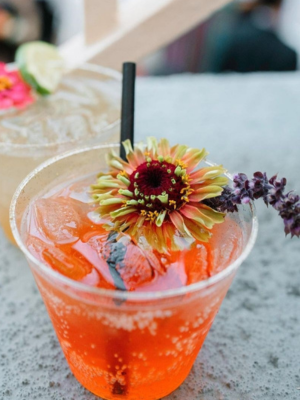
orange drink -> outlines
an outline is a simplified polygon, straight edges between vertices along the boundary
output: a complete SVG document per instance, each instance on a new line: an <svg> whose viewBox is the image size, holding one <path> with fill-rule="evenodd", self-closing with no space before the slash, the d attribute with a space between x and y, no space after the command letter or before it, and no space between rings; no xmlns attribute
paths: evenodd
<svg viewBox="0 0 300 400"><path fill-rule="evenodd" d="M81 384L95 394L105 399L155 400L167 395L178 387L187 376L224 298L238 267L250 252L256 238L257 224L252 205L241 206L238 213L227 215L224 224L213 226L211 240L207 243L197 242L181 251L172 251L162 254L143 243L134 243L125 233L117 242L115 233L106 231L97 212L97 205L91 202L89 188L99 170L105 171L104 157L108 151L117 146L106 145L64 154L41 165L23 181L15 195L11 207L11 224L15 239L27 258L48 311L61 346L72 371Z"/></svg>

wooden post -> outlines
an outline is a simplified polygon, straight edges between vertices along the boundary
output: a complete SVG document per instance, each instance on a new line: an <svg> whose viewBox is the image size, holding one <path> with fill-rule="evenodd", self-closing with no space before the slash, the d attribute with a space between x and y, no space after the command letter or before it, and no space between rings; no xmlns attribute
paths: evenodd
<svg viewBox="0 0 300 400"><path fill-rule="evenodd" d="M70 67L73 68L87 61L117 69L121 68L122 62L127 61L138 61L143 57L166 45L193 28L199 23L207 18L215 11L224 5L230 2L230 0L127 0L122 8L119 9L119 17L117 22L111 32L98 41L91 45L86 45L83 35L78 35L65 44L61 46L61 53L68 61ZM91 2L90 7L94 2L94 15L99 14L100 10L96 6L96 4L115 0L86 0ZM97 31L90 36L97 37Z"/></svg>
<svg viewBox="0 0 300 400"><path fill-rule="evenodd" d="M84 0L84 9L85 17L84 15L85 27L85 43L89 45L98 41L112 32L112 30L116 28L118 8L118 4L117 0Z"/></svg>

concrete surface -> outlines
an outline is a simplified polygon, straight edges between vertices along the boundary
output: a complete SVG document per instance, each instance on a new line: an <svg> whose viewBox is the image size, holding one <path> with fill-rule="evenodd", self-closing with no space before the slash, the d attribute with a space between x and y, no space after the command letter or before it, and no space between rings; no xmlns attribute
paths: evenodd
<svg viewBox="0 0 300 400"><path fill-rule="evenodd" d="M257 244L249 258L242 266L188 378L182 386L164 400L300 400L300 240L285 238L282 224L275 211L266 209L262 203L258 208L260 227ZM148 78L140 79L137 86L137 140L153 135L168 137L173 143L182 142L199 147L205 146L211 153L211 159L226 166L231 171L251 173L257 170L267 171L270 175L278 172L289 179L289 187L300 191L300 73L275 75L215 76L176 76L168 78ZM21 253L6 241L0 232L0 400L93 400L97 398L81 387L69 370L26 262Z"/></svg>

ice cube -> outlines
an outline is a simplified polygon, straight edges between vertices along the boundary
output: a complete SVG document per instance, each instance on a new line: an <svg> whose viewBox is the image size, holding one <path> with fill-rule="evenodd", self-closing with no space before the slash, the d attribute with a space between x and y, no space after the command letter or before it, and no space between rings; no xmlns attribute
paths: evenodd
<svg viewBox="0 0 300 400"><path fill-rule="evenodd" d="M186 284L188 285L207 279L210 275L212 266L211 263L211 258L210 253L211 249L205 244L197 244L197 245L184 253L184 257L183 262L185 266L186 276L187 274L187 280Z"/></svg>
<svg viewBox="0 0 300 400"><path fill-rule="evenodd" d="M78 253L74 250L71 250L68 254L59 249L54 247L50 247L42 251L43 259L54 269L64 275L72 279L82 281L88 275L92 273L94 269L92 265Z"/></svg>
<svg viewBox="0 0 300 400"><path fill-rule="evenodd" d="M58 197L70 198L76 200L81 203L88 204L93 204L92 199L90 193L90 186L93 182L94 184L95 177L93 176L89 178L91 179L87 179L83 182L82 180L76 182L61 189L58 193Z"/></svg>
<svg viewBox="0 0 300 400"><path fill-rule="evenodd" d="M117 232L111 232L103 250L103 255L109 267L111 274L114 278L115 284L119 289L128 290L134 290L138 287L153 280L156 275L157 270L164 271L164 269L155 255L148 250L143 249L130 240L130 239L126 234L119 238Z"/></svg>
<svg viewBox="0 0 300 400"><path fill-rule="evenodd" d="M165 273L165 267L155 254L147 248L142 248L131 241L130 237L113 231L109 233L105 230L100 228L93 231L88 232L77 241L72 247L94 266L105 280L108 288L116 288L120 290L134 290L138 287L153 280L157 275ZM103 286L102 280L101 286Z"/></svg>
<svg viewBox="0 0 300 400"><path fill-rule="evenodd" d="M33 255L44 262L52 268L63 275L68 277L74 280L83 282L92 286L98 286L100 281L100 275L94 266L78 252L74 249L69 247L58 248L53 245L44 242L39 238L32 236L28 236L27 243L28 248Z"/></svg>
<svg viewBox="0 0 300 400"><path fill-rule="evenodd" d="M208 243L200 243L185 252L184 261L186 268L187 278L188 276L187 284L191 284L208 278L223 270L231 264L239 255L241 251L242 237L240 227L233 221L229 218L226 218L223 224L217 225L212 229L212 236Z"/></svg>
<svg viewBox="0 0 300 400"><path fill-rule="evenodd" d="M241 254L242 248L243 237L240 226L234 221L232 219L227 217L223 223L214 227L212 231L212 236L209 243L212 250L212 255L213 273L215 274L221 271L230 265Z"/></svg>
<svg viewBox="0 0 300 400"><path fill-rule="evenodd" d="M80 217L74 204L63 198L57 198L53 199L49 198L39 199L34 205L35 218L38 231L46 238L51 241L58 244L72 243L78 240L80 224Z"/></svg>
<svg viewBox="0 0 300 400"><path fill-rule="evenodd" d="M104 279L101 280L101 287L105 287L113 289L115 288L113 277L111 275L108 265L103 256L103 251L105 244L107 236L107 232L101 231L91 231L86 233L83 238L71 246L95 267L100 274ZM86 240L81 240L84 238Z"/></svg>
<svg viewBox="0 0 300 400"><path fill-rule="evenodd" d="M116 268L120 275L125 285L128 290L133 290L137 287L143 284L152 280L154 276L154 272L150 263L143 253L140 248L139 248L131 242L126 247L126 252L123 261L117 264Z"/></svg>
<svg viewBox="0 0 300 400"><path fill-rule="evenodd" d="M26 244L31 254L32 253L37 259L41 259L42 257L41 255L44 249L45 250L47 248L47 244L40 239L34 236L30 235L28 235L27 239Z"/></svg>

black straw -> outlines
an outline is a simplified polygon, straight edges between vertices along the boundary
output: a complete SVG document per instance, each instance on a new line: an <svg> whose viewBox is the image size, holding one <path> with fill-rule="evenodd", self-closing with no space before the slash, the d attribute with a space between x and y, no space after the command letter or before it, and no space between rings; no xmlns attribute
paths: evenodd
<svg viewBox="0 0 300 400"><path fill-rule="evenodd" d="M123 65L122 103L121 108L121 124L120 147L120 157L126 162L126 153L124 148L122 142L129 139L133 146L134 140L134 113L135 91L135 87L136 67L135 63L129 62L125 62ZM116 267L118 265L122 266L126 251L126 249L121 243L116 241L117 232L113 232L109 236L108 244L110 252L109 258L107 260L111 274L113 278L117 290L126 290L126 287ZM118 336L114 337L109 336L107 341L108 359L113 375L118 372L118 361L114 356L117 352L123 360L124 364L128 365L127 335L125 333L119 338ZM128 369L126 368L122 373L125 382L121 384L118 380L112 384L111 393L114 395L126 396L128 388L128 383L130 378ZM118 300L118 305L121 306L123 302Z"/></svg>
<svg viewBox="0 0 300 400"><path fill-rule="evenodd" d="M121 127L120 150L120 157L126 162L126 154L122 144L122 142L128 139L130 140L132 145L134 144L134 114L135 92L136 64L131 62L124 62L123 65L123 74L122 97L121 120Z"/></svg>

